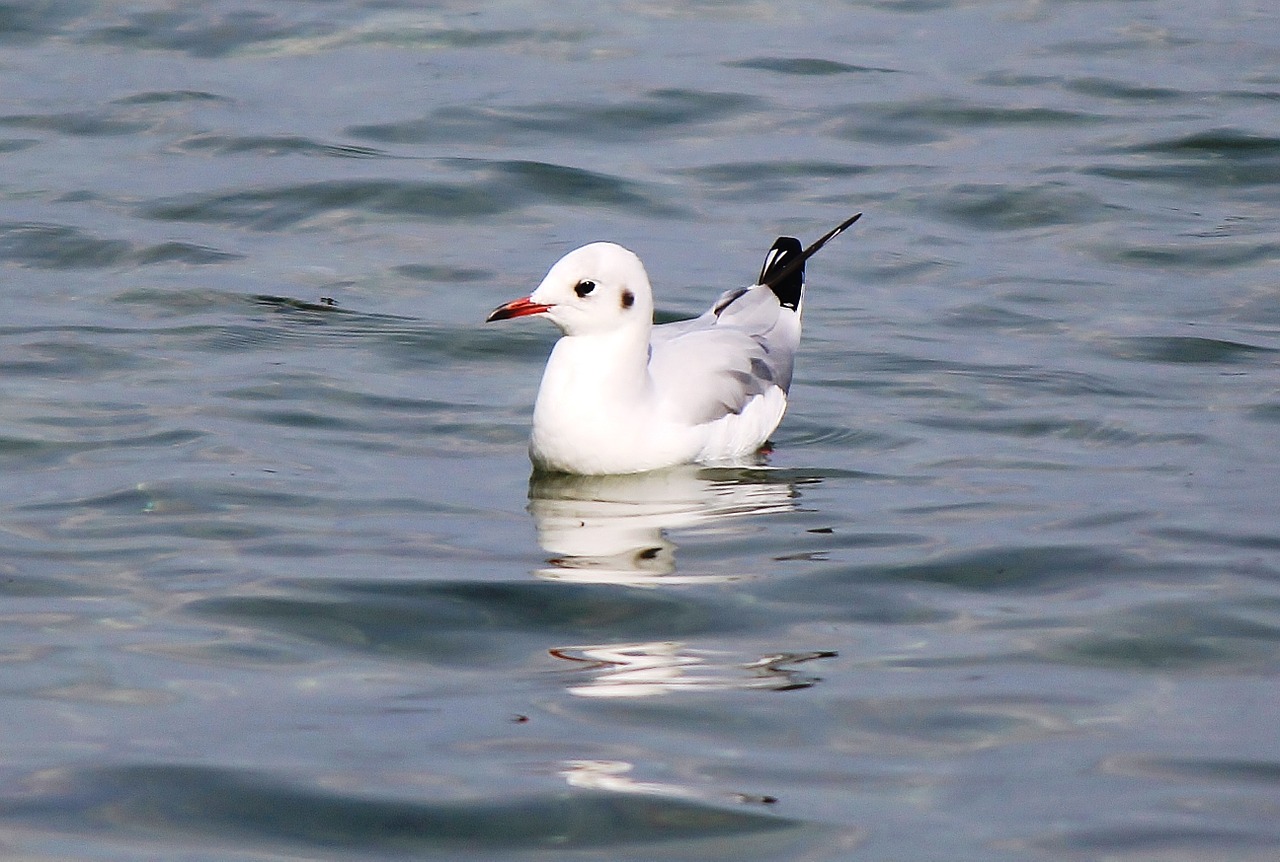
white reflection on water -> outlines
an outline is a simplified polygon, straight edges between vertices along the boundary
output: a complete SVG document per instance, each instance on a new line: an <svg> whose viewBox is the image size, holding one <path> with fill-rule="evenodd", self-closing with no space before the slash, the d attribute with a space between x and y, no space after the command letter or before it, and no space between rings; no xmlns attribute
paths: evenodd
<svg viewBox="0 0 1280 862"><path fill-rule="evenodd" d="M772 654L746 661L736 660L732 653L696 647L682 642L659 642L603 644L556 648L549 651L557 658L579 663L588 675L584 682L568 687L570 693L585 697L643 697L682 691L741 689L787 690L809 687L820 680L788 666L835 655L832 651Z"/></svg>
<svg viewBox="0 0 1280 862"><path fill-rule="evenodd" d="M760 469L701 468L691 466L643 474L624 476L535 475L530 479L529 510L534 517L540 546L553 556L537 575L551 580L647 587L704 584L734 580L741 575L677 573L676 544L667 537L666 530L702 526L733 518L788 512L796 509L796 484L805 481L780 471ZM781 652L758 656L744 656L676 641L655 640L557 647L548 651L555 657L578 664L583 679L567 688L573 694L586 697L643 697L680 691L742 689L786 690L811 686L817 680L787 666L835 654L828 652Z"/></svg>
<svg viewBox="0 0 1280 862"><path fill-rule="evenodd" d="M570 786L614 793L653 795L679 798L718 801L724 798L726 794L704 791L676 784L635 780L627 775L635 767L630 762L614 760L572 760L563 762L560 774ZM733 793L726 796L735 802L772 804L777 801L775 797L741 793Z"/></svg>
<svg viewBox="0 0 1280 862"><path fill-rule="evenodd" d="M612 476L535 475L530 479L529 510L534 517L540 546L552 555L549 567L536 572L542 578L583 583L611 583L634 586L731 581L735 576L677 574L674 543L667 538L665 530L703 525L724 519L789 511L795 508L796 478L766 470L709 469L690 466L636 475Z"/></svg>
<svg viewBox="0 0 1280 862"><path fill-rule="evenodd" d="M626 775L634 768L633 764L624 761L606 760L572 760L564 762L560 774L571 786L611 792L650 794L683 797L693 797L698 795L692 789L673 784L639 781Z"/></svg>

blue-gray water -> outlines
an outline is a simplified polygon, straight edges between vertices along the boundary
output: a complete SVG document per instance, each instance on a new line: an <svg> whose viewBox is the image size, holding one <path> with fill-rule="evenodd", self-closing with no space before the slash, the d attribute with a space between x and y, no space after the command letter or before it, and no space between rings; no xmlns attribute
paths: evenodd
<svg viewBox="0 0 1280 862"><path fill-rule="evenodd" d="M512 3L59 2L0 4L0 857L28 860L526 859L531 860L1273 860L1280 845L1280 23L1271 1ZM762 468L676 471L628 480L530 481L524 446L533 396L553 334L545 324L481 326L489 308L529 291L560 253L592 239L618 240L645 258L663 315L697 314L724 288L749 282L778 233L811 239L856 210L864 220L814 258L791 409Z"/></svg>

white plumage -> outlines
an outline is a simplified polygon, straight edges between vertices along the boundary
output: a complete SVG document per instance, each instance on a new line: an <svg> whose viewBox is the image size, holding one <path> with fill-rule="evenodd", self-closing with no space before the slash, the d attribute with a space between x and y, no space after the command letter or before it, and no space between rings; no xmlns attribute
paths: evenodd
<svg viewBox="0 0 1280 862"><path fill-rule="evenodd" d="M534 410L530 455L538 469L590 475L641 472L689 462L734 462L755 454L777 426L785 412L795 353L800 342L804 262L828 241L858 219L854 216L803 251L797 239L780 237L770 251L756 286L727 292L704 314L694 319L654 326L652 287L637 255L614 243L595 242L572 251L554 265L531 296L505 304L491 312L488 321L531 315L545 315L564 332L548 360Z"/></svg>

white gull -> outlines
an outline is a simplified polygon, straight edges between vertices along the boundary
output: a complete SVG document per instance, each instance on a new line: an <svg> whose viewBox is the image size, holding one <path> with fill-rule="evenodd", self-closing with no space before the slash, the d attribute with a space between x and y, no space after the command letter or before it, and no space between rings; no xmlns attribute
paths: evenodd
<svg viewBox="0 0 1280 862"><path fill-rule="evenodd" d="M779 237L769 252L756 285L725 292L708 311L697 318L654 326L652 288L639 257L614 243L596 242L574 250L557 262L530 296L501 305L489 315L486 322L531 315L546 316L564 332L548 359L534 410L529 456L539 470L590 475L637 473L690 462L721 463L738 461L757 452L782 420L800 338L805 261L860 217L859 212L804 249L794 237Z"/></svg>

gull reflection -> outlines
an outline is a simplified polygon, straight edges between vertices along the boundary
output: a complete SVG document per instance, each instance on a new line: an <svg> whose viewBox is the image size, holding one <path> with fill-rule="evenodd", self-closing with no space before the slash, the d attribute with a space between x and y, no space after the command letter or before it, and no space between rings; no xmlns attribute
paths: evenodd
<svg viewBox="0 0 1280 862"><path fill-rule="evenodd" d="M625 775L633 769L633 764L624 761L604 760L572 760L563 762L560 774L571 786L617 793L633 793L685 797L695 797L700 795L690 789L679 785L639 781Z"/></svg>
<svg viewBox="0 0 1280 862"><path fill-rule="evenodd" d="M693 527L740 516L785 512L795 508L797 478L763 469L702 468L691 466L643 474L618 476L582 476L536 473L530 478L529 509L534 518L540 546L553 556L549 567L536 573L543 578L578 582L650 585L730 580L732 576L682 575L676 573L675 544L667 538L665 530Z"/></svg>
<svg viewBox="0 0 1280 862"><path fill-rule="evenodd" d="M559 773L570 786L613 793L652 795L715 802L728 801L741 803L770 804L777 802L777 798L773 796L741 793L724 793L675 784L637 780L627 775L635 768L631 762L612 760L571 760L563 762Z"/></svg>
<svg viewBox="0 0 1280 862"><path fill-rule="evenodd" d="M761 689L779 691L806 688L818 682L820 678L807 675L791 666L816 659L836 656L835 652L778 653L746 661L735 661L732 653L695 647L681 642L660 641L656 642L608 644L556 648L549 651L555 657L580 664L587 677L583 682L568 687L572 694L587 697L641 697L692 690Z"/></svg>

